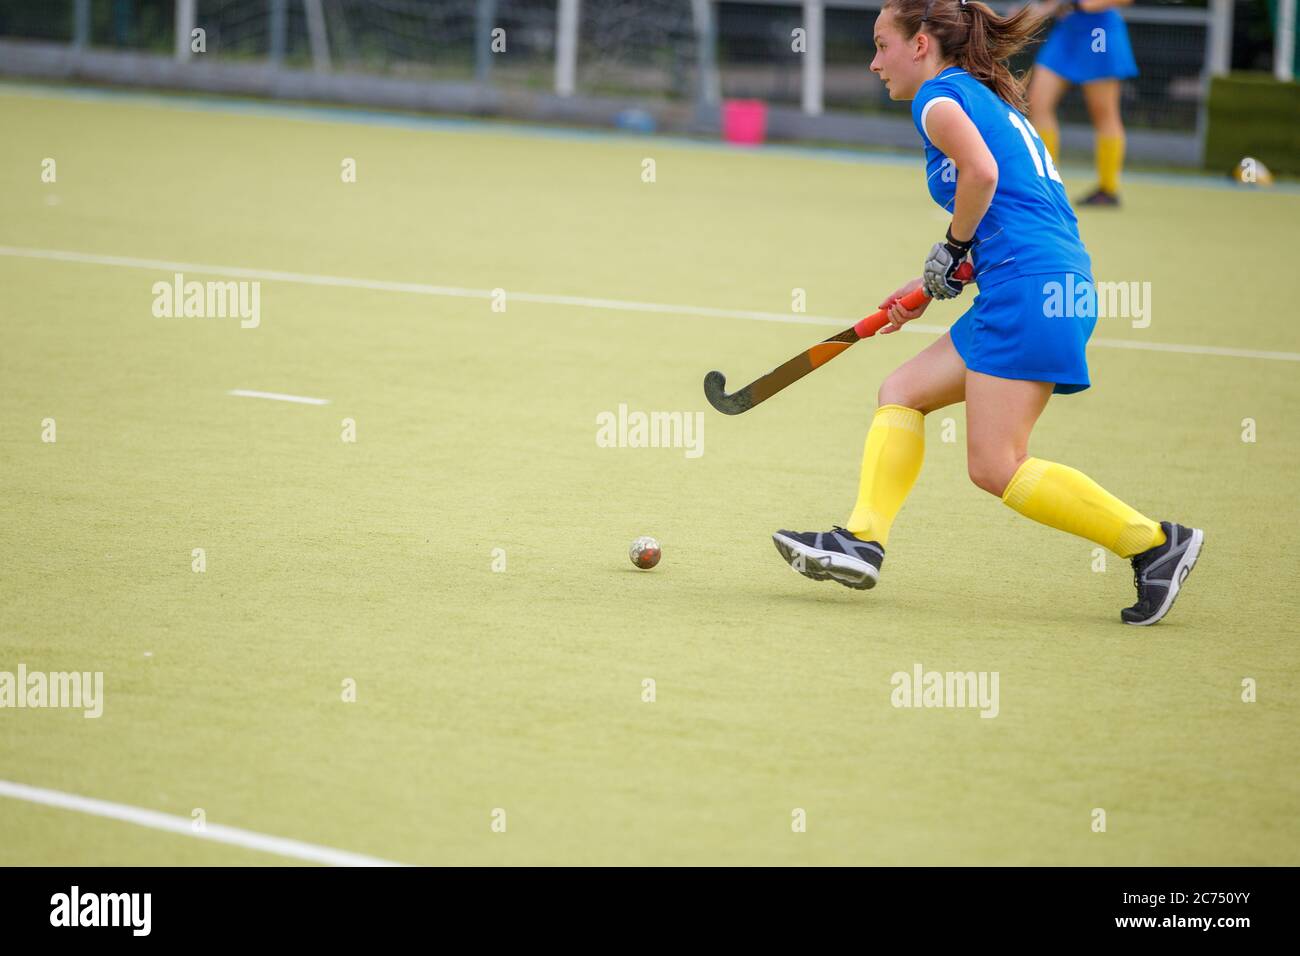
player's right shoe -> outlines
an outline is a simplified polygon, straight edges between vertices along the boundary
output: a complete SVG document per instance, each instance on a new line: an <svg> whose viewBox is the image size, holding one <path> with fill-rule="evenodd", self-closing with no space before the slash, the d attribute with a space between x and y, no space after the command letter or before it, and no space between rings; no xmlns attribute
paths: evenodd
<svg viewBox="0 0 1300 956"><path fill-rule="evenodd" d="M1139 626L1155 624L1169 612L1185 580L1197 561L1205 537L1202 530L1162 521L1161 526L1166 536L1165 543L1133 556L1131 560L1138 597L1136 604L1121 611L1121 618L1124 623Z"/></svg>
<svg viewBox="0 0 1300 956"><path fill-rule="evenodd" d="M772 536L777 549L790 566L804 576L817 580L833 580L853 589L871 589L877 584L884 555L883 547L877 542L860 540L844 528L837 526L826 532L794 532L782 529Z"/></svg>

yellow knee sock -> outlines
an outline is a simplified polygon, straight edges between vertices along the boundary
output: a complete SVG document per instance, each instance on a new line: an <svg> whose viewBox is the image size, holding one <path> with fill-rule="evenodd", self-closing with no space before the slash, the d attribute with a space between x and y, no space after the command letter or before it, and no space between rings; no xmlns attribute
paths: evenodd
<svg viewBox="0 0 1300 956"><path fill-rule="evenodd" d="M1093 541L1126 558L1166 542L1165 535L1159 524L1147 518L1109 493L1086 475L1070 467L1030 457L1020 466L1002 494L1003 502L1021 514L1046 525Z"/></svg>
<svg viewBox="0 0 1300 956"><path fill-rule="evenodd" d="M865 443L858 500L845 528L862 540L874 540L886 546L892 523L919 474L924 456L924 415L917 410L890 404L877 409Z"/></svg>
<svg viewBox="0 0 1300 956"><path fill-rule="evenodd" d="M1125 140L1123 136L1098 136L1096 140L1096 153L1095 158L1100 188L1107 193L1118 194L1125 147Z"/></svg>
<svg viewBox="0 0 1300 956"><path fill-rule="evenodd" d="M1059 163L1060 159L1059 148L1059 130L1055 129L1039 131L1040 137L1048 151L1054 162Z"/></svg>

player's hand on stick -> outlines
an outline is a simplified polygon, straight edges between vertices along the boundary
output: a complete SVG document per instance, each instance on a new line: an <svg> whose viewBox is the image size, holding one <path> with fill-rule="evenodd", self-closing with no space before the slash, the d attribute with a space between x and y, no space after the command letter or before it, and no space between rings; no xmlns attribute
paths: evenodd
<svg viewBox="0 0 1300 956"><path fill-rule="evenodd" d="M898 331L905 323L921 316L929 305L930 299L925 299L918 307L909 310L899 301L909 293L921 287L924 279L918 278L905 284L880 303L879 308L887 311L888 324L884 325L880 330L880 334L889 334Z"/></svg>
<svg viewBox="0 0 1300 956"><path fill-rule="evenodd" d="M923 283L928 294L934 299L947 299L955 297L963 291L963 283L955 278L955 274L966 258L973 244L973 240L958 240L953 237L950 226L945 241L934 245L924 265L923 274Z"/></svg>

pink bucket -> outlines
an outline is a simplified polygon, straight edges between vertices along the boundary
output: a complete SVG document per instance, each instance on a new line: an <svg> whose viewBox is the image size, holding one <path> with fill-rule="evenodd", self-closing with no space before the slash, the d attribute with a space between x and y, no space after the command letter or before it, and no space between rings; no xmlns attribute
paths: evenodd
<svg viewBox="0 0 1300 956"><path fill-rule="evenodd" d="M760 144L764 142L766 130L767 106L763 100L725 100L723 104L722 124L724 140L730 143L750 145Z"/></svg>

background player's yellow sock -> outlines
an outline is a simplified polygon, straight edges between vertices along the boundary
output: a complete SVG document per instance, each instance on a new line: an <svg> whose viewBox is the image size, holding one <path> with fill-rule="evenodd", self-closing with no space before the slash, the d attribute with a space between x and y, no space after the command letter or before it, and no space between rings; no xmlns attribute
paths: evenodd
<svg viewBox="0 0 1300 956"><path fill-rule="evenodd" d="M1021 514L1046 525L1093 541L1126 558L1164 543L1166 538L1161 527L1112 495L1087 476L1073 468L1031 457L1018 468L1002 495L1003 502Z"/></svg>
<svg viewBox="0 0 1300 956"><path fill-rule="evenodd" d="M1123 136L1098 136L1096 140L1096 153L1095 158L1100 187L1104 191L1111 194L1118 194L1125 147L1125 140Z"/></svg>
<svg viewBox="0 0 1300 956"><path fill-rule="evenodd" d="M1060 159L1059 148L1059 130L1055 129L1049 130L1040 130L1039 135L1052 159L1059 164Z"/></svg>
<svg viewBox="0 0 1300 956"><path fill-rule="evenodd" d="M917 410L891 404L877 409L865 443L858 500L845 528L862 540L872 540L886 546L892 523L919 474L924 456L924 415Z"/></svg>

